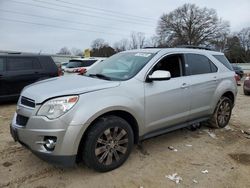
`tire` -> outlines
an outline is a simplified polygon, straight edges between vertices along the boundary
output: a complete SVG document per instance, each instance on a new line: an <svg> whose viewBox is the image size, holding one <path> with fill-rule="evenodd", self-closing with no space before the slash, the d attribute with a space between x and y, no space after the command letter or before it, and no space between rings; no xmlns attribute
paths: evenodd
<svg viewBox="0 0 250 188"><path fill-rule="evenodd" d="M98 119L91 127L87 133L85 141L83 147L83 155L82 153L84 163L89 167L97 171L102 172L110 171L122 165L126 161L128 157L131 152L134 142L134 138L133 131L130 125L123 119L119 117L115 116L107 116Z"/></svg>
<svg viewBox="0 0 250 188"><path fill-rule="evenodd" d="M250 95L250 92L247 91L243 89L244 94L246 95Z"/></svg>
<svg viewBox="0 0 250 188"><path fill-rule="evenodd" d="M228 123L230 119L232 111L233 105L233 104L232 100L227 97L221 97L221 98L218 103L216 107L213 115L207 123L208 126L210 127L217 128L221 128L225 127Z"/></svg>

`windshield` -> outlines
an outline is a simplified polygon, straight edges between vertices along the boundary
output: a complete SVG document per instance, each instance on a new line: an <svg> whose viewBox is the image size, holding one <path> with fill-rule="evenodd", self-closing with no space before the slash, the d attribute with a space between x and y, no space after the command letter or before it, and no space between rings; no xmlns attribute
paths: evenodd
<svg viewBox="0 0 250 188"><path fill-rule="evenodd" d="M94 66L87 72L86 76L92 76L97 75L97 77L102 78L106 77L106 79L109 78L109 80L127 80L135 76L147 63L155 54L153 53L146 53L130 52L126 52L124 53L119 53L109 58Z"/></svg>
<svg viewBox="0 0 250 188"><path fill-rule="evenodd" d="M98 60L70 60L66 67L69 68L85 67L91 66L93 64Z"/></svg>

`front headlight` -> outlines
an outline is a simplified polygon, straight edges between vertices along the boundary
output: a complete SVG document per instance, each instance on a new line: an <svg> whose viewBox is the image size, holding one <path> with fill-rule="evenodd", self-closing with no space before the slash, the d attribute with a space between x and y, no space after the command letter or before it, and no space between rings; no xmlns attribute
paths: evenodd
<svg viewBox="0 0 250 188"><path fill-rule="evenodd" d="M70 110L77 102L79 97L77 96L67 96L65 97L60 97L49 100L43 104L40 108L37 113L38 116L45 116L50 119L55 119L61 116Z"/></svg>

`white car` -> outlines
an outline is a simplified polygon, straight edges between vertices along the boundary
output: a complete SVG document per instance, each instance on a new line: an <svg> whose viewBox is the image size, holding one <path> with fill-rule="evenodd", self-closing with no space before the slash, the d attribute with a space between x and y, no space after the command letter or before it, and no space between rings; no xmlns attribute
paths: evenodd
<svg viewBox="0 0 250 188"><path fill-rule="evenodd" d="M96 64L103 61L103 60L107 58L92 57L88 58L77 58L70 60L68 64L66 66L64 70L65 73L68 74L73 74L71 73L78 74L84 74L90 68L95 64Z"/></svg>

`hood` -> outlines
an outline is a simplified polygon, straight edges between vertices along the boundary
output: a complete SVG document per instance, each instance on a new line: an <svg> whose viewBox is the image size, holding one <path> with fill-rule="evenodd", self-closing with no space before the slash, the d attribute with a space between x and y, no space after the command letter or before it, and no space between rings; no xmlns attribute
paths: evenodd
<svg viewBox="0 0 250 188"><path fill-rule="evenodd" d="M47 99L49 98L66 95L82 94L83 93L95 91L110 88L119 86L120 82L110 81L100 79L77 75L72 75L70 76L65 76L53 78L34 83L24 88L21 94L21 96L22 96L35 100L35 103L41 103Z"/></svg>

